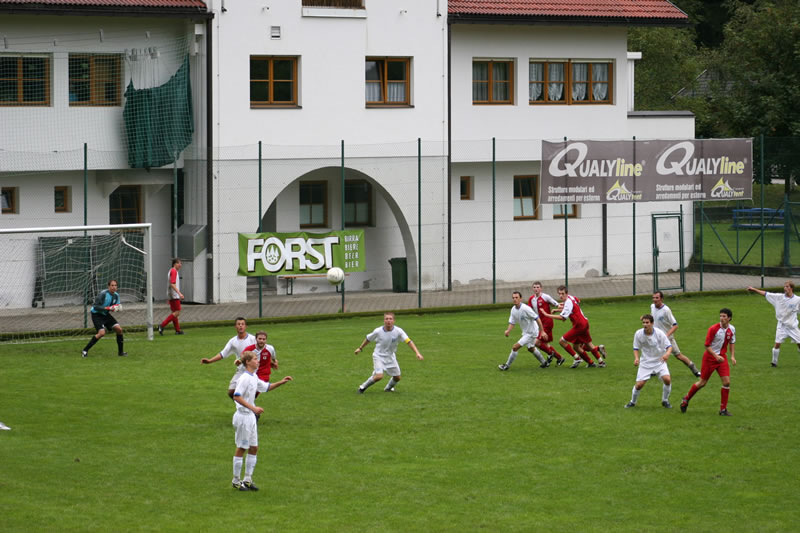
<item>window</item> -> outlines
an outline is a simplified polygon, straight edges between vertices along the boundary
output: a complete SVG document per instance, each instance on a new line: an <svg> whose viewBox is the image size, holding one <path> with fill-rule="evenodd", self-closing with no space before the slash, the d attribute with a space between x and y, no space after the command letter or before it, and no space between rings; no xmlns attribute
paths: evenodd
<svg viewBox="0 0 800 533"><path fill-rule="evenodd" d="M250 56L250 104L252 108L297 106L297 57L282 57Z"/></svg>
<svg viewBox="0 0 800 533"><path fill-rule="evenodd" d="M367 105L410 105L409 84L410 58L367 58L365 64L365 97Z"/></svg>
<svg viewBox="0 0 800 533"><path fill-rule="evenodd" d="M121 56L104 54L69 54L69 98L70 106L121 106Z"/></svg>
<svg viewBox="0 0 800 533"><path fill-rule="evenodd" d="M473 186L472 182L473 178L472 176L461 176L460 181L460 200L473 200Z"/></svg>
<svg viewBox="0 0 800 533"><path fill-rule="evenodd" d="M369 226L372 222L372 191L371 184L365 180L345 180L345 198L344 202L345 216L345 226Z"/></svg>
<svg viewBox="0 0 800 533"><path fill-rule="evenodd" d="M612 104L612 88L611 84L612 64L608 62L538 61L530 61L529 66L529 104Z"/></svg>
<svg viewBox="0 0 800 533"><path fill-rule="evenodd" d="M18 188L14 187L3 187L0 191L0 204L2 207L2 214L18 214L18 203L17 199L18 195Z"/></svg>
<svg viewBox="0 0 800 533"><path fill-rule="evenodd" d="M553 207L553 218L564 218L565 214L565 204L554 204ZM566 204L566 214L567 218L576 218L578 213L578 204Z"/></svg>
<svg viewBox="0 0 800 533"><path fill-rule="evenodd" d="M302 0L302 7L326 7L358 9L364 8L364 0Z"/></svg>
<svg viewBox="0 0 800 533"><path fill-rule="evenodd" d="M56 186L54 189L54 211L57 213L67 213L71 212L71 187L67 186Z"/></svg>
<svg viewBox="0 0 800 533"><path fill-rule="evenodd" d="M538 176L514 176L514 206L513 215L515 220L522 219L538 219Z"/></svg>
<svg viewBox="0 0 800 533"><path fill-rule="evenodd" d="M0 106L48 106L50 102L50 58L46 56L34 56L8 55L2 54L0 58Z"/></svg>
<svg viewBox="0 0 800 533"><path fill-rule="evenodd" d="M487 61L473 61L473 73L472 96L474 104L513 104L513 61Z"/></svg>
<svg viewBox="0 0 800 533"><path fill-rule="evenodd" d="M120 224L139 223L143 222L141 215L141 187L137 185L132 185L128 186L120 186L110 195L109 202L109 224Z"/></svg>
<svg viewBox="0 0 800 533"><path fill-rule="evenodd" d="M299 189L299 219L301 228L312 227L327 227L327 182L301 182Z"/></svg>

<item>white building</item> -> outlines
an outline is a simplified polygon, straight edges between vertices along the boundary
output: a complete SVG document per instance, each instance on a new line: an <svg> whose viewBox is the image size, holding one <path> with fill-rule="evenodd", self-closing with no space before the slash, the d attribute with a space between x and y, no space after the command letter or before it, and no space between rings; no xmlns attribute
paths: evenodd
<svg viewBox="0 0 800 533"><path fill-rule="evenodd" d="M410 289L434 290L491 278L493 239L496 235L497 277L508 281L563 277L564 208L537 204L542 139L693 138L693 115L633 113L633 55L627 52L626 29L630 24L681 25L687 18L667 1L645 3L652 8L597 8L597 2L518 2L513 3L447 0L267 0L263 2L170 0L150 9L115 0L81 1L82 8L44 0L30 13L19 4L0 0L0 60L28 56L45 57L49 98L35 102L0 103L0 117L19 126L0 132L0 182L15 195L17 212L1 217L0 224L24 226L82 223L83 143L104 156L89 159L89 223L109 223L119 195L138 188L138 221L154 223L155 264L167 265L172 251L171 186L180 174L179 223L204 229L209 247L191 246L183 275L196 302L245 301L247 279L237 276L239 232L268 231L324 231L342 229L342 203L347 226L366 230L367 270L348 277L348 289L386 289L392 284L388 258L407 257ZM119 90L145 73L135 72L133 57L160 62L160 74L139 84L162 85L189 56L195 133L178 162L151 169L129 169L125 143L122 94L111 104L79 106L70 101L70 54L119 56ZM631 271L632 205L628 204L607 207L605 219L601 205L569 206L569 277L604 271L621 275ZM677 211L679 204L639 204L635 231L643 239L635 270L650 271L650 211ZM69 186L71 213L53 213L51 188ZM258 142L262 143L261 187L259 192ZM342 142L344 146L345 203L342 199ZM492 191L492 137L497 139ZM492 223L492 196L496 199L496 216ZM156 296L164 292L157 275Z"/></svg>

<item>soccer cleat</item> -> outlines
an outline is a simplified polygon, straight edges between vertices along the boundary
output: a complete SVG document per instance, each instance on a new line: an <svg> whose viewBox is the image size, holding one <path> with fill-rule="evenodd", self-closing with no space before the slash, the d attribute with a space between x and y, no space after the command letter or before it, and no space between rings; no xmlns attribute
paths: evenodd
<svg viewBox="0 0 800 533"><path fill-rule="evenodd" d="M722 416L733 416L726 410L728 409L722 409L719 411L719 415Z"/></svg>
<svg viewBox="0 0 800 533"><path fill-rule="evenodd" d="M393 387L389 387L391 388L386 388L385 387L384 392L395 392L395 388Z"/></svg>
<svg viewBox="0 0 800 533"><path fill-rule="evenodd" d="M601 362L597 363L597 366L601 368L605 368L606 366L606 362L604 361L599 361Z"/></svg>
<svg viewBox="0 0 800 533"><path fill-rule="evenodd" d="M563 365L566 359L563 357L559 359L558 359L556 364L559 366Z"/></svg>
<svg viewBox="0 0 800 533"><path fill-rule="evenodd" d="M499 370L504 371L508 370L509 368L510 367L506 364L502 364L498 365Z"/></svg>
<svg viewBox="0 0 800 533"><path fill-rule="evenodd" d="M545 362L540 364L540 368L546 368L550 366L550 365L549 361L545 361Z"/></svg>
<svg viewBox="0 0 800 533"><path fill-rule="evenodd" d="M186 333L182 330L176 330L175 334L178 335L183 335Z"/></svg>
<svg viewBox="0 0 800 533"><path fill-rule="evenodd" d="M775 363L771 363L771 367L773 368L777 368L778 365Z"/></svg>
<svg viewBox="0 0 800 533"><path fill-rule="evenodd" d="M159 325L158 327L158 331L159 335L163 336L163 333L164 329L162 325Z"/></svg>
<svg viewBox="0 0 800 533"><path fill-rule="evenodd" d="M244 491L248 491L249 489L245 486L244 485L242 481L234 480L236 481L232 481L232 486L235 490Z"/></svg>
<svg viewBox="0 0 800 533"><path fill-rule="evenodd" d="M363 394L365 391L365 389L363 387L359 386L358 388L358 392L359 394Z"/></svg>
<svg viewBox="0 0 800 533"><path fill-rule="evenodd" d="M598 366L597 364L593 363L589 363L588 365L587 363L587 368L597 368Z"/></svg>
<svg viewBox="0 0 800 533"><path fill-rule="evenodd" d="M554 357L552 354L548 356L546 360L547 365L549 366L552 361Z"/></svg>
<svg viewBox="0 0 800 533"><path fill-rule="evenodd" d="M244 490L253 491L257 491L260 489L251 481L244 481L243 480L242 485L247 488Z"/></svg>
<svg viewBox="0 0 800 533"><path fill-rule="evenodd" d="M120 352L119 351L118 356L123 357L127 356L129 354L126 352Z"/></svg>
<svg viewBox="0 0 800 533"><path fill-rule="evenodd" d="M81 353L83 358L86 358L88 355L88 351L83 349Z"/></svg>
<svg viewBox="0 0 800 533"><path fill-rule="evenodd" d="M701 376L701 372L699 371L698 371L694 373L695 377L699 377Z"/></svg>
<svg viewBox="0 0 800 533"><path fill-rule="evenodd" d="M572 365L569 367L572 369L578 368L580 365L582 361L581 359L576 359Z"/></svg>
<svg viewBox="0 0 800 533"><path fill-rule="evenodd" d="M668 400L665 400L661 403L664 408L671 409L672 407L672 406Z"/></svg>
<svg viewBox="0 0 800 533"><path fill-rule="evenodd" d="M632 401L628 403L623 407L626 408L632 408L636 407L636 404Z"/></svg>
<svg viewBox="0 0 800 533"><path fill-rule="evenodd" d="M681 413L685 413L688 407L688 401L686 397L684 397L681 402L680 405L680 407Z"/></svg>
<svg viewBox="0 0 800 533"><path fill-rule="evenodd" d="M607 357L607 352L606 354L605 346L602 344L598 345L598 350L604 359Z"/></svg>

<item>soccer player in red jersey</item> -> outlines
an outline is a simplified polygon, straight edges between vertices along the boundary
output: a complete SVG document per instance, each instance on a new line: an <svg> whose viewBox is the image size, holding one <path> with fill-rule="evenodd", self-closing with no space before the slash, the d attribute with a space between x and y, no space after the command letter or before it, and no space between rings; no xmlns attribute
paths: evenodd
<svg viewBox="0 0 800 533"><path fill-rule="evenodd" d="M680 405L681 412L685 414L689 402L699 389L703 388L714 371L718 373L722 381L720 411L720 416L732 416L727 410L728 399L730 388L730 368L727 357L727 350L730 349L730 361L735 367L736 363L735 354L735 328L730 323L732 316L732 310L723 307L720 311L720 321L709 328L705 342L706 349L702 360L700 381L694 383Z"/></svg>
<svg viewBox="0 0 800 533"><path fill-rule="evenodd" d="M543 313L552 318L564 321L571 320L572 328L561 337L559 344L576 359L571 368L578 368L582 359L586 362L589 368L600 367L605 367L605 350L603 345L597 346L593 345L588 321L580 308L580 299L568 294L568 289L562 285L557 288L559 298L562 302L558 307L559 315ZM597 364L593 363L591 359L586 352L587 348L597 358Z"/></svg>
<svg viewBox="0 0 800 533"><path fill-rule="evenodd" d="M172 266L168 273L168 298L171 314L159 325L158 330L159 334L163 335L164 329L171 321L174 325L176 335L185 333L180 328L178 319L182 310L181 301L184 297L180 289L180 279L179 274L182 264L179 258L172 259Z"/></svg>
<svg viewBox="0 0 800 533"><path fill-rule="evenodd" d="M244 351L251 351L256 353L259 357L259 364L256 375L262 381L269 382L272 369L278 369L278 363L274 346L267 344L267 333L263 330L256 333L256 344L246 347ZM256 399L260 393L256 392Z"/></svg>
<svg viewBox="0 0 800 533"><path fill-rule="evenodd" d="M549 364L555 356L558 366L563 365L564 359L549 343L553 338L553 319L548 316L551 311L551 305L558 306L558 302L549 295L543 292L541 282L535 281L532 286L534 294L529 297L528 305L539 314L543 327L538 339L538 347L545 351L549 356L547 362Z"/></svg>

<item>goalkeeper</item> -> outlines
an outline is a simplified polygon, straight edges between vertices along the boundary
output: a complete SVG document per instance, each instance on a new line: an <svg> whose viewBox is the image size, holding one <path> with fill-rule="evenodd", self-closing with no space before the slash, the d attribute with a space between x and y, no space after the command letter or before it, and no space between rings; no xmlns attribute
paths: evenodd
<svg viewBox="0 0 800 533"><path fill-rule="evenodd" d="M108 288L100 292L95 299L91 311L91 315L93 324L97 332L90 340L82 351L82 357L87 357L89 351L106 333L112 329L116 332L117 337L118 353L119 356L127 356L127 352L124 351L123 344L123 331L121 326L117 321L109 312L121 309L119 294L117 294L117 281L112 279L108 283Z"/></svg>

